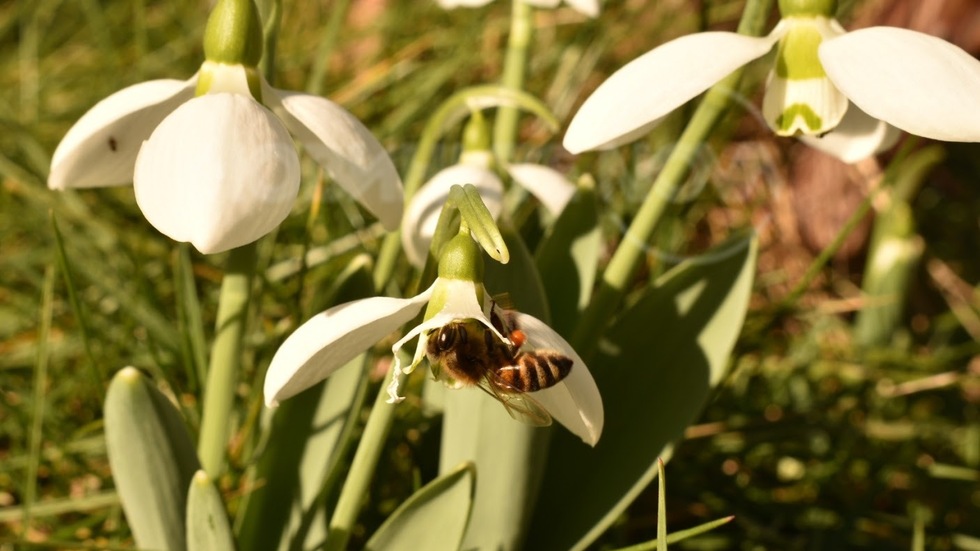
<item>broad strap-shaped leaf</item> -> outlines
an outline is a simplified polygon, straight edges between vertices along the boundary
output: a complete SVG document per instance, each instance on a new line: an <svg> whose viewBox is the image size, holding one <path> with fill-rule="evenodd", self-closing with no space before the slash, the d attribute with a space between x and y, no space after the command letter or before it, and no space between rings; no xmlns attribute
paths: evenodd
<svg viewBox="0 0 980 551"><path fill-rule="evenodd" d="M226 511L220 495L209 477L203 470L199 470L193 477L188 494L187 511L187 551L235 551L234 540L228 520Z"/></svg>
<svg viewBox="0 0 980 551"><path fill-rule="evenodd" d="M340 457L340 440L357 418L366 390L363 353L333 373L324 381L282 403L270 416L268 429L269 437L259 454L252 476L255 490L248 494L238 533L241 551L263 551L267 549L286 549L292 539L314 543L321 541L325 535L326 520L322 518L322 510L311 510L327 476ZM328 304L353 300L370 295L373 291L369 260L358 256L323 295Z"/></svg>
<svg viewBox="0 0 980 551"><path fill-rule="evenodd" d="M515 309L538 318L548 324L551 318L544 286L534 259L523 240L514 229L505 224L501 224L501 234L510 253L510 261L505 265L491 260L485 263L485 287L493 295L506 302L502 306Z"/></svg>
<svg viewBox="0 0 980 551"><path fill-rule="evenodd" d="M552 327L562 335L570 335L579 315L587 304L594 284L599 255L600 235L598 224L598 209L594 188L588 185L579 189L565 208L537 250L535 257L536 263L552 315Z"/></svg>
<svg viewBox="0 0 980 551"><path fill-rule="evenodd" d="M604 531L655 476L658 459L668 444L682 435L683 429L697 417L712 387L722 378L746 313L756 264L757 243L754 235L725 244L700 257L685 261L662 276L604 335L600 354L590 364L605 405L605 426L602 438L593 450L570 435L556 430L550 450L541 496L529 533L528 550L584 549ZM554 530L555 525L569 528Z"/></svg>
<svg viewBox="0 0 980 551"><path fill-rule="evenodd" d="M474 462L480 474L477 480L473 509L473 519L467 531L463 548L498 549L513 549L519 545L530 517L547 445L548 430L526 425L512 419L497 400L477 389L446 390L444 397L445 411L440 456L440 466L444 474L464 460ZM533 260L520 237L511 228L503 227L502 234L511 253L511 261L506 266L489 260L486 265L485 282L490 293L507 292L513 307L547 321L545 297Z"/></svg>
<svg viewBox="0 0 980 551"><path fill-rule="evenodd" d="M192 478L200 466L191 437L180 414L169 400L164 396L135 368L127 367L117 373L110 384L105 402L105 424L106 444L114 481L128 522L138 547L149 549L185 549L185 511L188 489Z"/></svg>
<svg viewBox="0 0 980 551"><path fill-rule="evenodd" d="M431 482L416 492L397 509L374 534L367 543L366 549L373 551L421 550L432 551L458 551L465 529L470 517L476 473L475 465L466 462L452 471Z"/></svg>

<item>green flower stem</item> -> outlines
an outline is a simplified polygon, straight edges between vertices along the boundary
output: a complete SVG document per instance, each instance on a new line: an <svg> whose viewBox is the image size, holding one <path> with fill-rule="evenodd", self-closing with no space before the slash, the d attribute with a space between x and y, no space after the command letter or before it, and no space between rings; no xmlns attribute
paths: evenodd
<svg viewBox="0 0 980 551"><path fill-rule="evenodd" d="M533 34L533 8L522 0L512 0L512 8L511 25L505 57L502 81L503 86L516 90L523 90L527 63L529 45ZM517 107L505 106L499 108L495 120L493 145L497 159L501 162L508 162L513 158L519 114Z"/></svg>
<svg viewBox="0 0 980 551"><path fill-rule="evenodd" d="M695 112L650 190L604 272L600 286L583 315L573 335L572 344L585 359L591 356L599 340L596 336L600 334L620 303L639 264L645 257L647 246L665 211L686 177L698 154L700 148L732 102L735 90L743 72L741 67L710 89ZM757 36L762 33L773 4L773 0L748 0L738 27L738 33Z"/></svg>
<svg viewBox="0 0 980 551"><path fill-rule="evenodd" d="M256 267L256 244L252 243L232 250L229 254L220 292L214 342L212 346L203 402L202 422L198 446L198 453L203 467L209 476L217 479L223 466L229 434L230 418L234 397L234 392L241 363L243 338L253 279Z"/></svg>
<svg viewBox="0 0 980 551"><path fill-rule="evenodd" d="M327 551L340 551L345 550L371 481L394 417L395 405L386 403L388 398L387 390L394 376L395 369L389 369L388 373L380 387L374 404L372 408L346 478L342 487L337 504L331 517L328 534L323 549Z"/></svg>

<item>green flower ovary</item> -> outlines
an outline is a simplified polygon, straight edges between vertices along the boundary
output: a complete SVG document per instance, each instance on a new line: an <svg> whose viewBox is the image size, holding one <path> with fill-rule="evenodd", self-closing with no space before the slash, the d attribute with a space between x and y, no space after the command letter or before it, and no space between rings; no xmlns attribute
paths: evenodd
<svg viewBox="0 0 980 551"><path fill-rule="evenodd" d="M258 12L253 0L219 0L209 16L204 37L204 46L205 58L209 61L230 64L239 64L249 67L256 67L262 55L263 45L263 36L261 22Z"/></svg>
<svg viewBox="0 0 980 551"><path fill-rule="evenodd" d="M803 16L818 16L833 17L837 10L837 0L779 0L778 5L782 17Z"/></svg>

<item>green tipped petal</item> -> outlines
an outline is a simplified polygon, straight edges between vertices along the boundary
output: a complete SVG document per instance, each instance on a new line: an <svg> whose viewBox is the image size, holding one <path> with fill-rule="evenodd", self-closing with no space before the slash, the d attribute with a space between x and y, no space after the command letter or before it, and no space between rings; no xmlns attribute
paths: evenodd
<svg viewBox="0 0 980 551"><path fill-rule="evenodd" d="M831 130L841 121L848 106L848 100L827 77L818 55L819 48L823 41L838 36L844 32L835 21L824 17L793 17L782 21L786 29L779 42L775 63L763 102L763 114L768 124L777 134L785 136L802 135L821 135Z"/></svg>
<svg viewBox="0 0 980 551"><path fill-rule="evenodd" d="M815 78L821 78L826 76L818 55L818 49L825 36L823 25L817 24L818 19L802 19L794 20L780 41L778 46L774 70L776 75L788 79L797 80Z"/></svg>
<svg viewBox="0 0 980 551"><path fill-rule="evenodd" d="M821 135L833 129L842 119L847 109L848 103L847 98L837 90L828 78L817 78L801 80L787 80L774 74L767 88L763 103L763 115L773 131L782 136L807 135Z"/></svg>

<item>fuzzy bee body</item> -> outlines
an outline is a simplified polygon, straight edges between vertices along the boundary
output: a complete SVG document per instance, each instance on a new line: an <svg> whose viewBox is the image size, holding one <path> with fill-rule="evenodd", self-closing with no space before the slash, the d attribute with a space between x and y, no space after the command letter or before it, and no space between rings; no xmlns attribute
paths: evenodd
<svg viewBox="0 0 980 551"><path fill-rule="evenodd" d="M514 418L533 425L549 425L552 419L543 407L527 394L553 386L568 375L573 366L573 361L559 352L550 350L521 351L525 338L523 334L516 326L516 318L493 313L491 321L501 334L508 335L511 343L501 339L491 330L477 320L469 319L449 323L428 338L426 349L427 356L434 369L442 372L449 378L465 385L476 385L500 401Z"/></svg>
<svg viewBox="0 0 980 551"><path fill-rule="evenodd" d="M500 378L512 388L522 392L531 392L552 386L565 377L570 371L573 363L571 359L563 355L549 351L519 353L514 359L514 364L498 368Z"/></svg>

